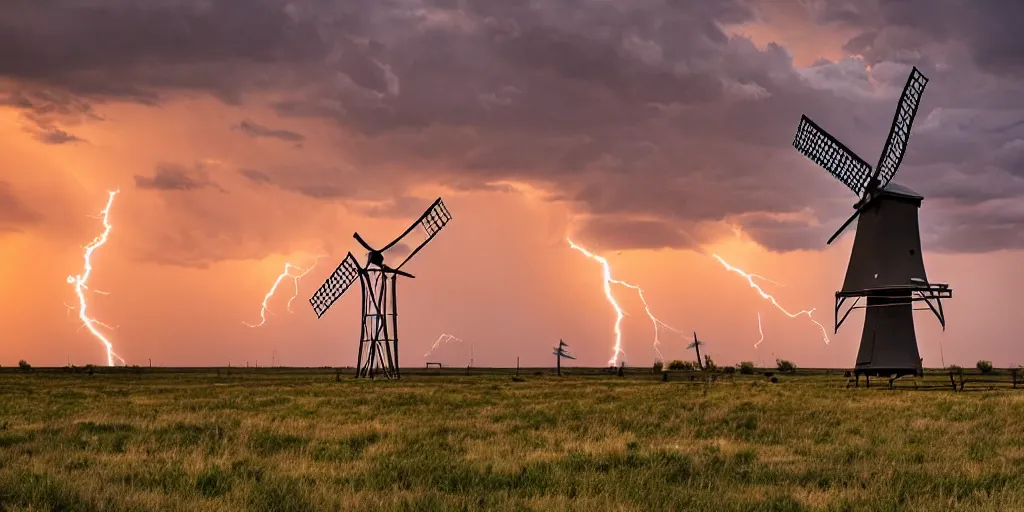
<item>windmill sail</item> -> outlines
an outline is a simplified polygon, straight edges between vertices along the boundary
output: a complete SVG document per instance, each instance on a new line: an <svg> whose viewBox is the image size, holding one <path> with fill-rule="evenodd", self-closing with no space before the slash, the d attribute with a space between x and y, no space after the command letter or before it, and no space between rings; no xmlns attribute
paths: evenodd
<svg viewBox="0 0 1024 512"><path fill-rule="evenodd" d="M804 114L800 121L793 145L797 150L826 170L860 197L864 193L872 174L871 166L843 144L821 128Z"/></svg>
<svg viewBox="0 0 1024 512"><path fill-rule="evenodd" d="M354 236L361 245L370 252L382 253L401 243L409 247L410 251L404 260L394 269L398 270L433 239L447 224L453 218L442 200L438 197L428 209L401 234L381 249L375 250L356 233Z"/></svg>
<svg viewBox="0 0 1024 512"><path fill-rule="evenodd" d="M350 252L309 300L317 317L320 318L347 290L359 278L360 267L354 256Z"/></svg>
<svg viewBox="0 0 1024 512"><path fill-rule="evenodd" d="M893 179L903 159L908 143L910 131L921 101L924 90L929 80L914 67L903 90L893 122L877 167L878 186L880 190Z"/></svg>

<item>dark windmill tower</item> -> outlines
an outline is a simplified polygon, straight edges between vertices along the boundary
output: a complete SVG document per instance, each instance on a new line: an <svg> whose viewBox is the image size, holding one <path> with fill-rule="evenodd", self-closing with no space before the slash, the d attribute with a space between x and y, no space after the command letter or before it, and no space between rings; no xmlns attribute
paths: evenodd
<svg viewBox="0 0 1024 512"><path fill-rule="evenodd" d="M853 309L865 308L865 323L855 368L855 375L898 377L905 375L919 375L922 371L913 320L914 302L924 302L945 328L941 299L952 297L948 284L928 283L922 257L918 212L924 197L906 187L892 182L905 153L912 124L928 79L914 67L902 93L895 117L879 161L875 169L808 118L802 116L793 145L800 152L821 166L860 197L854 213L829 240L829 245L854 220L859 218L851 256L842 290L835 293L835 332ZM855 299L841 316L843 304L850 298ZM858 306L861 298L866 298L866 305Z"/></svg>
<svg viewBox="0 0 1024 512"><path fill-rule="evenodd" d="M562 358L571 359L575 360L576 358L568 353L564 348L569 346L560 339L559 345L557 348L553 349L553 353L556 357L556 369L557 375L561 376L561 362Z"/></svg>
<svg viewBox="0 0 1024 512"><path fill-rule="evenodd" d="M318 319L334 304L358 278L362 291L362 317L356 377L373 377L378 372L389 378L399 378L397 299L397 276L415 278L400 269L429 242L452 218L440 197L408 229L381 249L374 249L356 232L353 237L369 252L366 266L360 266L351 251L325 282L309 300ZM384 263L384 252L404 241L415 231L424 237L413 247L414 242L403 244L412 250L397 267L393 268Z"/></svg>

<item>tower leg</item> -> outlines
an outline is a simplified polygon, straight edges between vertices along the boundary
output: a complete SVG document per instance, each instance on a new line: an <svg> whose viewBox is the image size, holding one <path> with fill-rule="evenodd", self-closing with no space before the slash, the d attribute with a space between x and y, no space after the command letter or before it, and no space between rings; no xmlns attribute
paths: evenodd
<svg viewBox="0 0 1024 512"><path fill-rule="evenodd" d="M359 378L362 372L364 346L366 339L366 328L368 313L367 295L368 291L367 286L367 276L360 274L360 282L362 294L361 297L361 303L362 309L360 335L355 376L355 378Z"/></svg>
<svg viewBox="0 0 1024 512"><path fill-rule="evenodd" d="M398 323L397 304L397 283L396 274L391 274L391 310L392 332L394 348L394 372L395 378L400 378L399 349Z"/></svg>

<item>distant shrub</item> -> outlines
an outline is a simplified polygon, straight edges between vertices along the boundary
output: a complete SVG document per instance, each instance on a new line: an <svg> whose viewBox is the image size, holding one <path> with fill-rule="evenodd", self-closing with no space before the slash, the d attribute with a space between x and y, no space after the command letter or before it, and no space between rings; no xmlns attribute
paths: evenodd
<svg viewBox="0 0 1024 512"><path fill-rule="evenodd" d="M709 371L717 371L717 366L714 362L710 356L706 355L704 357L704 370Z"/></svg>
<svg viewBox="0 0 1024 512"><path fill-rule="evenodd" d="M739 363L738 368L740 373L747 375L753 375L755 367L753 362L748 361L744 361Z"/></svg>
<svg viewBox="0 0 1024 512"><path fill-rule="evenodd" d="M655 361L653 365L653 369L654 373L659 373L663 371L664 367L663 361L657 360L659 361Z"/></svg>
<svg viewBox="0 0 1024 512"><path fill-rule="evenodd" d="M774 383L778 383L778 378L774 376L773 375L770 379L770 382L774 384Z"/></svg>
<svg viewBox="0 0 1024 512"><path fill-rule="evenodd" d="M26 361L22 359L23 360L19 360L18 364L19 368L20 369L24 371L28 371L31 369L31 365Z"/></svg>
<svg viewBox="0 0 1024 512"><path fill-rule="evenodd" d="M776 360L777 368L780 372L788 373L792 373L796 371L797 367L793 362L786 360L778 359Z"/></svg>
<svg viewBox="0 0 1024 512"><path fill-rule="evenodd" d="M736 367L732 366L728 366L722 368L724 374L734 374L736 371Z"/></svg>
<svg viewBox="0 0 1024 512"><path fill-rule="evenodd" d="M689 361L674 360L669 363L669 370L678 370L691 371L695 369L695 365L693 362Z"/></svg>
<svg viewBox="0 0 1024 512"><path fill-rule="evenodd" d="M948 371L955 374L963 374L963 369L961 366L957 365L950 365L945 369Z"/></svg>
<svg viewBox="0 0 1024 512"><path fill-rule="evenodd" d="M991 372L993 368L991 361L983 360L979 360L976 364L977 369L983 374L987 374Z"/></svg>

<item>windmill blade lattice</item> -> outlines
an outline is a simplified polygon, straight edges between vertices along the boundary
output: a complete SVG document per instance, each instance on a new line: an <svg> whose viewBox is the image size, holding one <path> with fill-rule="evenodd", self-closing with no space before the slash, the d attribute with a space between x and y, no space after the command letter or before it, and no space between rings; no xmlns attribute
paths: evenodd
<svg viewBox="0 0 1024 512"><path fill-rule="evenodd" d="M412 249L407 257L395 268L400 269L409 261L439 233L448 223L452 217L442 199L438 198L403 234L384 249L385 250L414 233L419 233L422 237ZM415 230L420 226L423 230Z"/></svg>
<svg viewBox="0 0 1024 512"><path fill-rule="evenodd" d="M859 197L863 195L872 174L871 166L843 144L804 115L800 121L793 145L798 151L822 167L854 192Z"/></svg>
<svg viewBox="0 0 1024 512"><path fill-rule="evenodd" d="M910 131L918 110L923 93L928 81L926 77L918 71L916 67L912 70L901 96L898 108L884 148L877 167L879 183L879 188L884 188L894 177L904 156L908 143Z"/></svg>
<svg viewBox="0 0 1024 512"><path fill-rule="evenodd" d="M354 256L350 252L309 300L317 317L320 318L348 289L359 277L360 267Z"/></svg>

